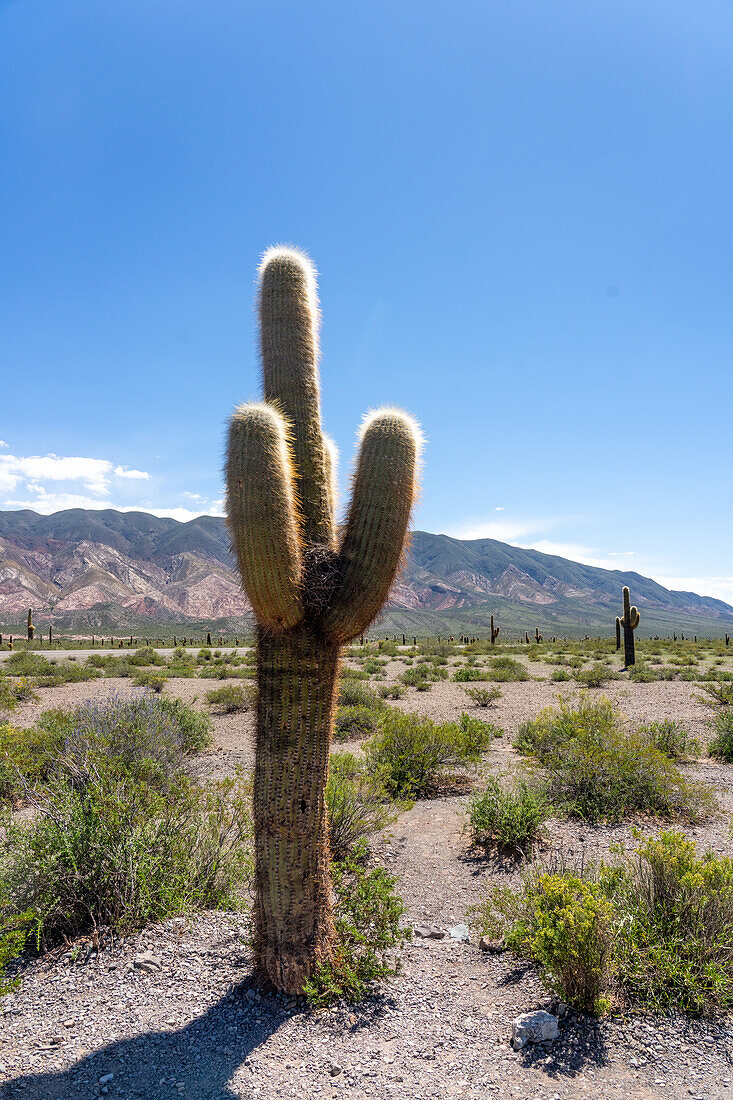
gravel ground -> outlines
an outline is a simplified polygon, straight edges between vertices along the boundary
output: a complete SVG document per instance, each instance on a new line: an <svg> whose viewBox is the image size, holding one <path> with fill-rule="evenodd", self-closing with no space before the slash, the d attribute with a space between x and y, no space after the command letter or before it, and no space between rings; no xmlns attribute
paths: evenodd
<svg viewBox="0 0 733 1100"><path fill-rule="evenodd" d="M6 998L0 1040L0 1097L83 1100L101 1095L162 1100L180 1096L204 1100L259 1097L468 1097L562 1098L689 1097L733 1098L733 1018L704 1023L678 1018L614 1018L597 1023L571 1015L562 1019L558 1041L514 1052L509 1044L513 1017L538 1007L551 1007L532 970L518 966L509 954L487 955L474 943L416 937L405 950L403 970L372 1003L314 1013L295 1001L260 996L251 986L245 917L210 912L170 922L121 941L34 960L25 970L20 990ZM463 827L465 794L418 803L374 843L374 857L398 876L408 923L446 929L461 921L489 882L515 882L520 871L514 862L480 855L470 849ZM704 740L710 711L695 699L695 686L685 682L641 684L610 683L605 691L636 722L678 717ZM504 697L489 711L472 711L506 728L506 736L495 742L485 767L500 771L517 765L509 742L518 725L574 685L531 682L501 685ZM215 716L214 746L197 761L200 772L219 776L253 760L251 717ZM733 855L728 826L733 806L732 768L704 761L693 770L717 788L725 816L688 832L702 844ZM546 844L575 855L604 852L612 841L630 837L629 827L599 828L551 820ZM25 704L13 721L31 724L43 707L66 706L115 691L126 694L140 691L128 680L107 680L43 690L41 704ZM460 685L440 683L427 693L410 692L398 705L443 719L458 716L468 701ZM197 705L217 681L175 680L166 689ZM387 670L390 677L405 667L394 661ZM532 675L547 675L547 666L535 665ZM654 832L653 823L641 823L643 832Z"/></svg>

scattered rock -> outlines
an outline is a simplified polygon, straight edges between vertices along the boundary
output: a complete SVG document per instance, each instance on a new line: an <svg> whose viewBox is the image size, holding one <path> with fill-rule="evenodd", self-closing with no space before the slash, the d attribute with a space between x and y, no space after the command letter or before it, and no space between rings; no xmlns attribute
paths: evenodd
<svg viewBox="0 0 733 1100"><path fill-rule="evenodd" d="M512 1044L515 1050L521 1049L529 1043L542 1043L556 1039L559 1033L557 1017L543 1010L527 1013L515 1018L512 1029Z"/></svg>
<svg viewBox="0 0 733 1100"><path fill-rule="evenodd" d="M416 937L427 939L443 939L446 935L445 931L435 926L423 924L414 925L414 933Z"/></svg>
<svg viewBox="0 0 733 1100"><path fill-rule="evenodd" d="M105 1085L111 1082L114 1078L114 1072L109 1072L111 1073L106 1074L99 1078L98 1084Z"/></svg>
<svg viewBox="0 0 733 1100"><path fill-rule="evenodd" d="M470 941L470 931L467 925L463 924L458 924L452 927L449 931L450 938L456 941L465 943Z"/></svg>
<svg viewBox="0 0 733 1100"><path fill-rule="evenodd" d="M336 1063L331 1063L329 1066L329 1073L331 1077L335 1077L340 1075L343 1071L343 1067Z"/></svg>
<svg viewBox="0 0 733 1100"><path fill-rule="evenodd" d="M162 957L151 952L147 951L135 956L134 961L134 968L147 972L154 972L159 971L162 967Z"/></svg>
<svg viewBox="0 0 733 1100"><path fill-rule="evenodd" d="M493 954L503 953L506 949L505 943L503 938L491 939L485 936L481 936L478 945L481 950Z"/></svg>

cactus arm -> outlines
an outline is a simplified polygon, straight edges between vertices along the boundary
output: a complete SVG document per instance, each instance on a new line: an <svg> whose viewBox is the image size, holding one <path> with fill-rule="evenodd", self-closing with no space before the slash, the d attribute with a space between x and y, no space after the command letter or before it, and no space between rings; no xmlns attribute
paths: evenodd
<svg viewBox="0 0 733 1100"><path fill-rule="evenodd" d="M302 566L298 516L287 427L280 413L266 404L242 405L235 410L230 422L226 475L227 487L227 516L243 582L258 621L270 630L279 631L293 628L302 620L303 613L300 584Z"/></svg>
<svg viewBox="0 0 733 1100"><path fill-rule="evenodd" d="M325 467L328 489L332 528L335 532L338 507L338 450L334 441L324 433L323 437L325 448L324 452L325 458Z"/></svg>
<svg viewBox="0 0 733 1100"><path fill-rule="evenodd" d="M322 615L321 624L326 636L334 641L345 642L362 633L381 610L402 558L408 526L417 491L421 437L418 427L410 417L398 410L384 409L369 415L362 426L360 451L353 484L351 504L338 559L339 581L329 605Z"/></svg>
<svg viewBox="0 0 733 1100"><path fill-rule="evenodd" d="M635 606L632 606L630 610L630 625L632 630L634 630L638 627L640 620L640 614L638 610Z"/></svg>
<svg viewBox="0 0 733 1100"><path fill-rule="evenodd" d="M295 472L295 490L303 515L302 537L304 546L325 545L335 548L335 530L331 506L327 451L321 427L318 351L319 310L315 269L307 256L296 249L278 247L267 250L259 267L259 318L264 400L282 411L292 433L292 449Z"/></svg>

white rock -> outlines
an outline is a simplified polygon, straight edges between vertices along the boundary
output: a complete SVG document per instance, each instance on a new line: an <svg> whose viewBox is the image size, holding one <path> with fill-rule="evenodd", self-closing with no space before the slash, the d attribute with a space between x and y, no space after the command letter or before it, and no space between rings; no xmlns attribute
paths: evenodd
<svg viewBox="0 0 733 1100"><path fill-rule="evenodd" d="M464 924L459 924L449 929L449 934L452 939L461 942L468 942L470 938L470 932L468 926Z"/></svg>
<svg viewBox="0 0 733 1100"><path fill-rule="evenodd" d="M516 1051L522 1048L529 1042L539 1043L553 1040L558 1037L558 1021L555 1016L545 1011L537 1011L532 1013L523 1014L514 1020L512 1030L512 1045Z"/></svg>

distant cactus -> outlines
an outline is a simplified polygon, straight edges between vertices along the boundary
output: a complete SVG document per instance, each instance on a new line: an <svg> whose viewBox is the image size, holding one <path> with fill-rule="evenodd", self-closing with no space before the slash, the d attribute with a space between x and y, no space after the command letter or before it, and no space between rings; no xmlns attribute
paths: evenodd
<svg viewBox="0 0 733 1100"><path fill-rule="evenodd" d="M27 619L27 639L31 642L34 638L35 632L35 627L33 623L32 613L32 609L29 609Z"/></svg>
<svg viewBox="0 0 733 1100"><path fill-rule="evenodd" d="M623 604L624 614L620 621L624 631L625 668L635 664L635 649L634 632L640 623L640 614L636 607L631 605L629 587L623 586Z"/></svg>
<svg viewBox="0 0 733 1100"><path fill-rule="evenodd" d="M729 646L730 638L728 633L726 633L725 636L725 644L727 648Z"/></svg>
<svg viewBox="0 0 733 1100"><path fill-rule="evenodd" d="M619 651L621 644L621 619L617 616L615 620L616 644L616 650Z"/></svg>
<svg viewBox="0 0 733 1100"><path fill-rule="evenodd" d="M257 971L278 989L297 995L319 963L332 960L337 946L332 903L325 796L339 647L363 633L382 607L401 560L417 486L420 434L410 416L391 408L368 414L360 430L360 449L347 521L340 532L336 522L336 450L322 431L317 360L318 303L315 272L308 258L293 249L274 249L265 254L259 273L259 313L264 402L237 407L230 421L227 461L227 516L241 575L257 621L258 700L254 789L255 865L254 949Z"/></svg>
<svg viewBox="0 0 733 1100"><path fill-rule="evenodd" d="M491 629L491 645L493 646L498 638L500 632L500 628L494 625L494 617L492 613L490 625Z"/></svg>
<svg viewBox="0 0 733 1100"><path fill-rule="evenodd" d="M543 640L543 636L539 631L538 627L536 627L535 630L535 639L536 643L541 643Z"/></svg>

